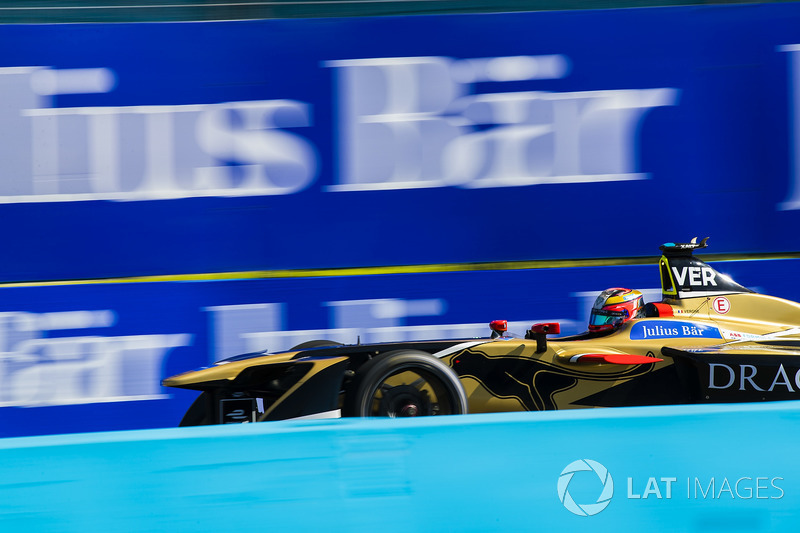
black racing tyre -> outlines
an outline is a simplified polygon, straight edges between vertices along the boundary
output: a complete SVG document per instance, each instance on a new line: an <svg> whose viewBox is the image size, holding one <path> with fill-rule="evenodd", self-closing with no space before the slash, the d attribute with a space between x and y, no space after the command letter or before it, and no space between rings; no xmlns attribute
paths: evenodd
<svg viewBox="0 0 800 533"><path fill-rule="evenodd" d="M345 416L368 417L402 417L464 414L468 412L466 393L455 372L440 360L427 353L413 350L398 350L375 357L359 368L346 396L343 408Z"/></svg>
<svg viewBox="0 0 800 533"><path fill-rule="evenodd" d="M327 340L310 340L297 345L290 349L289 351L298 351L313 348L329 346L341 346L344 344L333 341Z"/></svg>

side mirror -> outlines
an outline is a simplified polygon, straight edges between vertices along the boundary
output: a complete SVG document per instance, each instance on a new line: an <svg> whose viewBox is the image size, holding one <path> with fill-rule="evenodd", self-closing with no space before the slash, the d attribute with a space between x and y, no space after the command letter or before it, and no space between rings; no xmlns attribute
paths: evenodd
<svg viewBox="0 0 800 533"><path fill-rule="evenodd" d="M507 320L494 320L489 323L489 326L492 331L491 338L496 338L502 336L508 329L508 325Z"/></svg>
<svg viewBox="0 0 800 533"><path fill-rule="evenodd" d="M526 333L525 339L533 339L537 341L536 353L544 353L547 349L546 335L551 334L560 334L560 323L541 323L539 324L534 324Z"/></svg>
<svg viewBox="0 0 800 533"><path fill-rule="evenodd" d="M531 327L530 332L536 334L560 334L560 323L541 323L539 324L535 324Z"/></svg>

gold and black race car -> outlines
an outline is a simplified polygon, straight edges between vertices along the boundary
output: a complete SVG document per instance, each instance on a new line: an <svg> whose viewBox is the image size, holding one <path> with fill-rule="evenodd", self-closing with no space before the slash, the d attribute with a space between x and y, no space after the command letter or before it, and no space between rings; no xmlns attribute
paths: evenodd
<svg viewBox="0 0 800 533"><path fill-rule="evenodd" d="M547 338L560 332L558 323L534 324L523 339L506 333L505 321L492 321L490 338L346 345L325 341L309 341L283 353L254 353L232 357L203 369L164 379L163 385L202 391L185 415L180 425L196 425L347 416L379 416L398 417L533 410L715 402L743 402L800 398L800 304L752 292L693 256L694 250L706 247L706 239L698 243L669 243L661 246L660 272L663 301L646 305L642 317L625 322L615 329L565 337Z"/></svg>

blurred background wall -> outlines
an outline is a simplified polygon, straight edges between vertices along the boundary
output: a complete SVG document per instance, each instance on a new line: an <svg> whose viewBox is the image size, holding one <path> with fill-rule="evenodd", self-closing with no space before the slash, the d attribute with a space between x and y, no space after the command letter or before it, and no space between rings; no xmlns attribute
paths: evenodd
<svg viewBox="0 0 800 533"><path fill-rule="evenodd" d="M161 388L160 379L244 351L286 349L309 338L330 338L344 342L485 335L490 319L510 319L521 333L530 322L560 320L567 334L582 331L593 296L610 285L644 289L650 301L660 298L655 263L660 243L710 236L707 258L746 286L777 296L800 300L796 279L800 242L800 171L796 166L800 59L800 3L729 5L623 2L266 2L74 3L2 1L0 12L0 216L3 221L0 302L0 436L174 426L194 394Z"/></svg>

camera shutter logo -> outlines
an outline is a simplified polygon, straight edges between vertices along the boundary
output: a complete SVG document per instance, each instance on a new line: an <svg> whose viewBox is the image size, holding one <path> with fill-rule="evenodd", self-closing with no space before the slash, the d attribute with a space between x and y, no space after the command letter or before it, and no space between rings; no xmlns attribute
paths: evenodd
<svg viewBox="0 0 800 533"><path fill-rule="evenodd" d="M613 495L613 480L607 469L601 464L595 461L588 459L583 459L572 462L562 471L558 481L557 487L559 499L566 509L575 514L581 516L590 516L598 514L607 507L610 502ZM602 490L595 503L590 503L580 504L574 501L568 490L568 486L575 473L582 471L592 471L597 475L603 486Z"/></svg>

